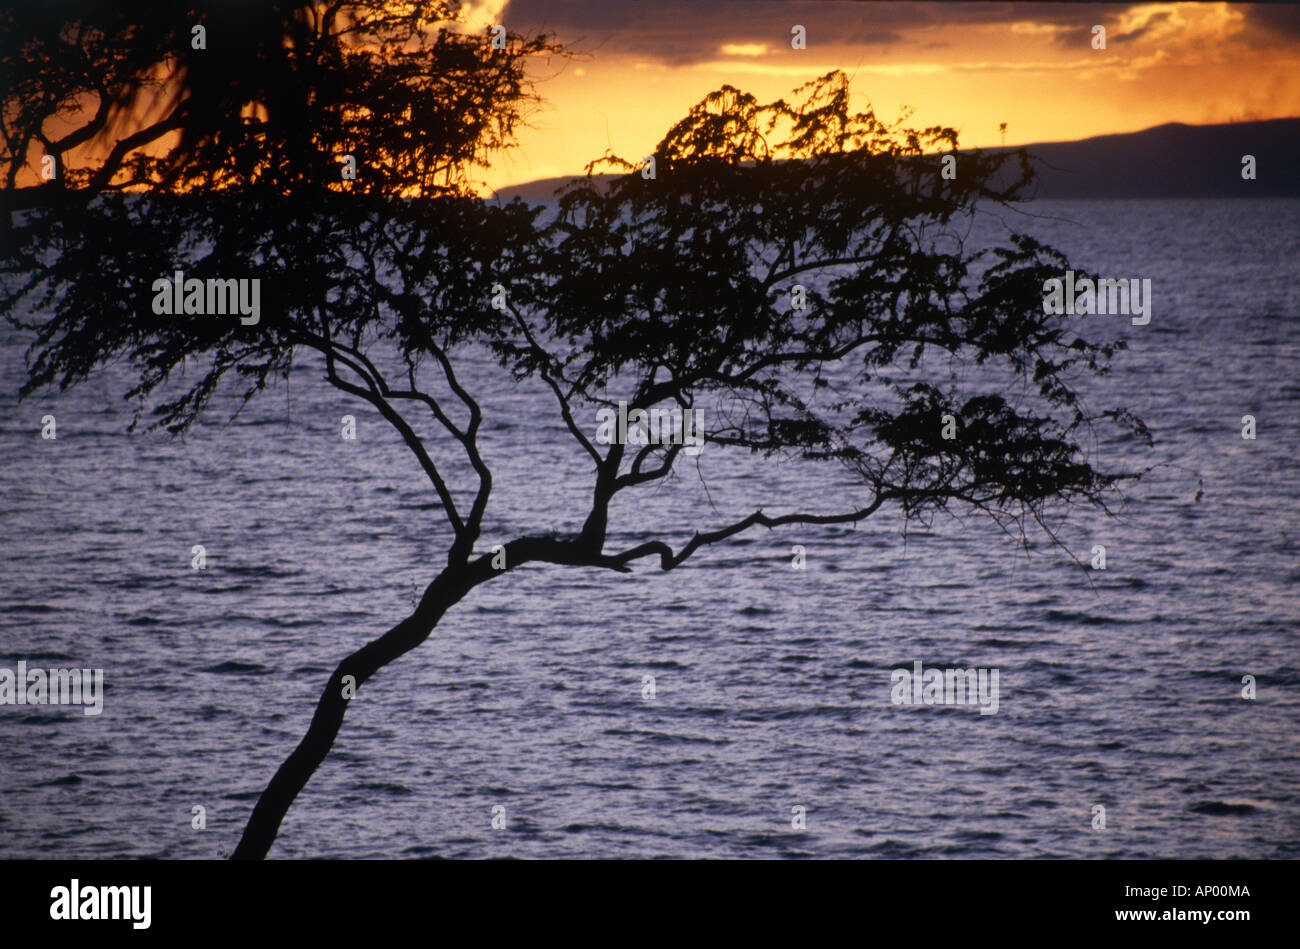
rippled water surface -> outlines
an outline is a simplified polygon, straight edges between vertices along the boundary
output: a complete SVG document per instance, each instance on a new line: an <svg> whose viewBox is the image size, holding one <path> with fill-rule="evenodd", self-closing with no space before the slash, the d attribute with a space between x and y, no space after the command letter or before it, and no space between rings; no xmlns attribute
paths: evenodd
<svg viewBox="0 0 1300 949"><path fill-rule="evenodd" d="M1107 546L1107 570L1085 573L1041 537L1028 554L987 522L943 520L908 530L888 508L859 526L752 531L663 574L647 559L631 575L531 565L478 589L451 611L426 644L378 674L354 702L336 747L287 817L273 856L630 857L1300 857L1300 844L1300 205L1296 202L1040 202L1004 219L1064 250L1077 265L1114 277L1151 277L1155 301L1150 326L1093 316L1131 344L1090 398L1136 409L1156 435L1156 453L1110 444L1137 463L1162 462L1113 521L1081 511L1055 523L1066 546L1086 562L1095 543ZM417 467L378 416L325 386L309 365L228 425L220 412L186 439L126 434L125 374L115 368L66 395L41 394L19 404L22 339L6 327L0 347L0 664L103 667L108 685L104 713L0 705L0 856L209 857L232 847L262 786L301 736L328 672L342 656L400 620L444 559L447 536ZM525 532L576 529L589 496L588 472L541 391L474 366L464 370L490 411L484 439L499 484L481 549ZM854 497L839 470L725 456L708 448L672 482L615 507L611 548L666 536L676 545L762 505L770 514ZM891 704L890 669L930 664L1000 670L999 713ZM357 416L357 441L339 439L341 415ZM190 570L191 545L205 545L209 569ZM39 438L42 415L57 416L57 441ZM807 547L807 570L791 569L791 545ZM1243 414L1258 418L1258 439L1240 438ZM1257 676L1257 700L1240 697L1242 675ZM806 807L807 831L791 830L791 807ZM191 829L192 806L207 808L207 831ZM507 831L490 828L496 804L506 805ZM972 240L987 239L1002 225L986 218ZM1091 828L1095 804L1106 807L1106 830ZM641 697L645 675L655 676L656 697Z"/></svg>

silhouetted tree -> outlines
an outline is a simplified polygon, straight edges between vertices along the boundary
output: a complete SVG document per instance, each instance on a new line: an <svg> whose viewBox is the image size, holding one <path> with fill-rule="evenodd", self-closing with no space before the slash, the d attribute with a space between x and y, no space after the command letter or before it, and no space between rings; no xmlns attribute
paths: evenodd
<svg viewBox="0 0 1300 949"><path fill-rule="evenodd" d="M481 201L460 188L464 164L507 138L523 93L522 63L550 43L514 39L504 56L483 38L439 34L428 52L406 59L402 25L368 4L350 4L394 42L340 53L344 41L297 8L288 21L322 45L306 67L283 64L310 44L297 33L286 54L269 23L254 60L292 78L256 134L229 118L248 93L204 80L208 105L173 106L189 122L175 150L120 166L152 196L112 195L102 170L86 172L78 212L59 205L17 215L5 310L36 333L25 390L74 384L108 361L125 358L139 369L139 405L192 364L180 395L157 406L155 423L180 432L193 423L229 372L249 378L248 397L288 370L297 351L319 352L330 384L372 406L396 429L430 483L448 530L447 558L409 616L340 662L326 684L305 736L260 795L234 857L264 857L287 810L333 745L354 688L427 638L447 611L477 586L532 562L626 572L643 557L673 570L698 550L757 526L851 524L891 504L913 519L958 505L986 512L1020 533L1054 501L1100 503L1127 473L1101 469L1087 433L1102 419L1146 435L1122 409L1090 413L1074 390L1079 375L1103 371L1114 347L1087 342L1042 309L1042 282L1066 266L1061 256L1021 235L987 254L964 249L951 224L1018 195L1031 176L1024 156L962 154L957 179L943 180L934 152L956 149L952 129L912 130L851 109L847 79L834 72L771 104L727 86L700 102L655 148L653 173L610 155L599 164L626 172L611 179L589 176L566 189L552 208ZM601 444L595 414L623 402L629 412L708 406L720 423L701 433L710 451L737 450L843 464L860 482L860 501L844 511L780 499L784 513L762 511L697 533L677 550L662 539L618 549L608 513L615 495L668 479L686 447L681 440ZM519 536L495 554L476 551L494 482L478 438L491 425L461 369L465 355L487 349L507 372L543 383L575 446L592 464L591 500L578 533ZM183 267L187 276L259 276L268 290L259 324L153 315L151 282ZM360 188L340 187L333 158L343 148L379 157L377 169L358 159ZM424 70L444 59L462 64L455 76L431 80ZM328 117L305 123L287 117L302 100ZM151 33L138 62L154 62L167 43ZM440 433L438 446L417 434L417 412ZM40 43L23 47L38 66L53 55ZM15 140L39 139L29 118ZM455 143L460 121L480 134Z"/></svg>
<svg viewBox="0 0 1300 949"><path fill-rule="evenodd" d="M547 37L512 38L504 49L492 49L483 37L444 30L458 10L456 0L350 0L321 4L296 0L202 0L190 4L161 0L68 0L58 3L0 7L0 162L8 209L45 205L61 199L81 202L98 193L144 190L154 194L263 187L280 193L329 189L355 195L428 195L463 189L467 169L508 143L533 98L522 65L532 55L558 51ZM58 175L42 187L29 187L44 155L56 158ZM343 183L338 160L351 152L365 172ZM203 48L196 48L195 27L204 28Z"/></svg>

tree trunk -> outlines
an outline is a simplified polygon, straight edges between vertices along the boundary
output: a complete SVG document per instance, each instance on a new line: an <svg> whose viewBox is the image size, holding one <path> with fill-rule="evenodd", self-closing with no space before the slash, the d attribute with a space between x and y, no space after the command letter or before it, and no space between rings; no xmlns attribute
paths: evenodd
<svg viewBox="0 0 1300 949"><path fill-rule="evenodd" d="M267 855L285 815L299 793L329 752L342 724L349 701L344 696L344 676L354 676L356 689L384 666L424 642L447 610L462 598L474 584L463 571L449 569L441 574L429 585L414 613L381 636L342 660L328 681L306 734L292 754L280 767L258 800L231 859L262 859Z"/></svg>

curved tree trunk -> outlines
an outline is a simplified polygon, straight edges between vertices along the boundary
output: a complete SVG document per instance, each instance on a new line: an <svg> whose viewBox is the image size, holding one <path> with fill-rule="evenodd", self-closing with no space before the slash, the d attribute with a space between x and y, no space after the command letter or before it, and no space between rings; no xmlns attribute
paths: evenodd
<svg viewBox="0 0 1300 949"><path fill-rule="evenodd" d="M280 767L258 800L238 845L230 859L263 859L268 852L288 809L330 750L342 724L349 701L344 696L344 676L354 676L357 689L381 668L425 641L446 611L463 597L474 584L463 572L449 569L438 576L427 588L415 612L381 636L342 660L328 681L306 734L292 754Z"/></svg>

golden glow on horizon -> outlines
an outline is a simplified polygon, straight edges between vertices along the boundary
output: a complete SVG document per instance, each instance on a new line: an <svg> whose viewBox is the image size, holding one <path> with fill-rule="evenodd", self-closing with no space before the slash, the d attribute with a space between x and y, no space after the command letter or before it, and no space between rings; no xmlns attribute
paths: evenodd
<svg viewBox="0 0 1300 949"><path fill-rule="evenodd" d="M884 121L892 121L910 106L914 126L950 125L959 131L963 147L1002 145L999 123L1007 122L1005 144L1071 140L1177 122L1196 124L1300 116L1300 44L1275 38L1266 43L1248 29L1247 12L1228 3L1151 3L1115 8L1109 19L1107 50L1092 50L1090 33L1036 21L1032 4L1014 10L1015 21L932 25L900 31L898 42L856 45L810 34L807 51L791 50L786 36L762 44L750 36L719 36L712 58L676 64L620 49L617 32L586 35L581 68L568 67L538 82L538 92L548 104L519 135L520 147L497 158L492 167L475 175L492 188L560 175L581 174L585 164L609 149L634 161L649 153L669 128L710 91L729 83L768 101L788 94L795 86L837 67L851 75L859 109L870 102Z"/></svg>
<svg viewBox="0 0 1300 949"><path fill-rule="evenodd" d="M879 118L890 123L910 110L909 125L956 127L963 148L1074 140L1102 134L1136 131L1169 122L1200 124L1300 116L1300 41L1269 32L1243 8L1227 3L1159 2L1107 8L1107 50L1092 50L1089 29L1035 20L1036 4L1016 4L1006 19L944 23L918 16L913 27L856 26L861 42L850 42L823 26L809 30L807 50L790 49L789 37L764 25L701 19L698 28L715 34L673 57L667 52L687 34L687 26L647 14L634 27L663 33L558 29L559 42L573 44L578 57L536 62L530 69L544 103L517 132L519 147L493 156L491 167L468 169L481 192L543 178L581 174L586 164L609 151L635 162L651 152L669 128L707 94L728 83L769 102L833 68L852 77L856 108L874 107ZM546 27L511 22L509 0L464 0L458 31L483 35L497 22L525 35ZM56 117L45 132L57 139L85 120L94 103L87 101L83 115ZM860 10L866 23L874 10L910 4L827 4L819 9ZM70 153L70 160L108 153L109 143L86 144ZM145 149L156 155L175 143L175 132ZM22 185L36 184L36 170L29 163L19 175ZM775 0L764 10L783 9Z"/></svg>

